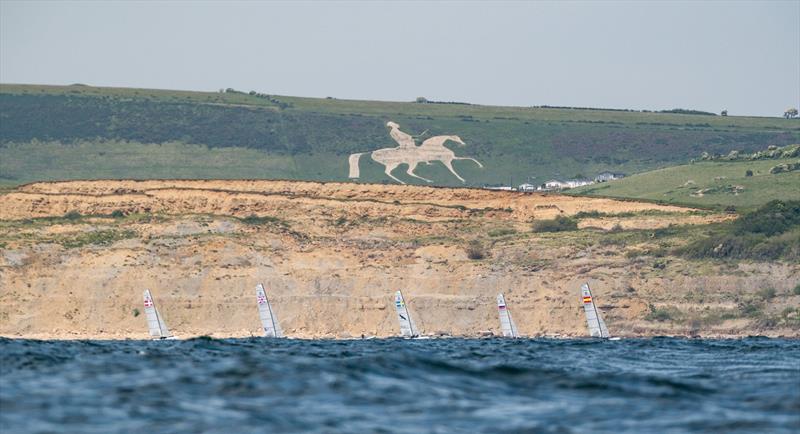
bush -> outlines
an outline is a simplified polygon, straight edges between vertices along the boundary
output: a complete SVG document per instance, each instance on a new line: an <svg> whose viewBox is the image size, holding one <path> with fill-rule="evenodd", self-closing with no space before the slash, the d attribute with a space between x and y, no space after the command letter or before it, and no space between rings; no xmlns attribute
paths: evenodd
<svg viewBox="0 0 800 434"><path fill-rule="evenodd" d="M479 241L475 240L469 243L465 249L468 258L472 260L479 260L484 259L487 255L483 245Z"/></svg>
<svg viewBox="0 0 800 434"><path fill-rule="evenodd" d="M735 235L723 234L696 241L676 251L678 254L695 259L709 258L726 259L746 259L767 261L781 259L793 260L798 259L798 250L796 246L800 243L800 231L795 231L790 233L775 237L766 237L759 234Z"/></svg>
<svg viewBox="0 0 800 434"><path fill-rule="evenodd" d="M616 223L615 225L610 228L608 232L611 233L618 233L623 232L624 228L622 227L620 223Z"/></svg>
<svg viewBox="0 0 800 434"><path fill-rule="evenodd" d="M746 169L745 176L748 177L752 177L753 175L753 171L748 169L747 171Z"/></svg>
<svg viewBox="0 0 800 434"><path fill-rule="evenodd" d="M492 229L488 231L488 235L491 237L499 237L501 236L514 234L518 231L512 228L495 228L497 229Z"/></svg>
<svg viewBox="0 0 800 434"><path fill-rule="evenodd" d="M132 230L116 231L118 230L97 230L99 231L86 232L73 237L68 237L59 239L59 243L66 248L80 248L88 245L107 246L121 240L138 237L138 233Z"/></svg>
<svg viewBox="0 0 800 434"><path fill-rule="evenodd" d="M716 114L714 113L698 110L692 109L674 108L676 109L665 110L661 110L660 113L684 114L693 115L703 115L716 116Z"/></svg>
<svg viewBox="0 0 800 434"><path fill-rule="evenodd" d="M775 260L779 259L794 260L800 259L800 201L776 201L771 202L731 223L720 226L719 231L711 236L691 243L684 247L676 250L676 253L692 258L746 259L759 260Z"/></svg>
<svg viewBox="0 0 800 434"><path fill-rule="evenodd" d="M533 224L533 230L536 232L553 232L572 231L577 230L577 220L562 216L558 216L554 219L550 220L536 220Z"/></svg>
<svg viewBox="0 0 800 434"><path fill-rule="evenodd" d="M124 213L120 210L115 210L109 215L114 218L119 218L124 217Z"/></svg>
<svg viewBox="0 0 800 434"><path fill-rule="evenodd" d="M73 210L65 214L62 218L73 221L82 218L82 215L77 211Z"/></svg>
<svg viewBox="0 0 800 434"><path fill-rule="evenodd" d="M761 304L754 300L749 300L740 304L740 310L743 316L752 318L756 318L762 316L762 308Z"/></svg>
<svg viewBox="0 0 800 434"><path fill-rule="evenodd" d="M252 214L240 220L247 225L255 225L274 224L285 225L283 221L275 217L270 216L266 216L260 217L254 214Z"/></svg>
<svg viewBox="0 0 800 434"><path fill-rule="evenodd" d="M578 219L589 218L597 218L602 217L606 215L605 213L602 213L596 210L591 210L593 211L581 211L576 214L575 214L574 218Z"/></svg>
<svg viewBox="0 0 800 434"><path fill-rule="evenodd" d="M140 314L140 312L138 308L134 308L133 311L133 315L134 317L138 317Z"/></svg>
<svg viewBox="0 0 800 434"><path fill-rule="evenodd" d="M772 287L766 287L768 288L763 288L757 292L758 297L762 300L764 300L764 301L773 299L776 295L776 290Z"/></svg>
<svg viewBox="0 0 800 434"><path fill-rule="evenodd" d="M800 283L799 283L794 287L793 292L793 294L796 295L800 295Z"/></svg>
<svg viewBox="0 0 800 434"><path fill-rule="evenodd" d="M666 308L657 308L651 304L649 306L650 312L646 315L645 319L649 321L655 321L659 322L668 321L674 319L674 310Z"/></svg>
<svg viewBox="0 0 800 434"><path fill-rule="evenodd" d="M756 233L760 233L771 236L783 233L795 226L800 226L800 201L788 201L772 200L757 210L743 216L734 222L734 230L736 234Z"/></svg>

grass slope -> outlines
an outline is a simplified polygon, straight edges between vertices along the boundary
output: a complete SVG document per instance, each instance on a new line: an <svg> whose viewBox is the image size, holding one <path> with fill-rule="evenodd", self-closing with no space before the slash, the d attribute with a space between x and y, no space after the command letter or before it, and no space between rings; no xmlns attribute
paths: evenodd
<svg viewBox="0 0 800 434"><path fill-rule="evenodd" d="M590 176L605 170L633 173L677 164L705 152L726 153L731 150L749 151L800 142L800 122L776 118L730 117L604 110L477 106L465 104L431 104L305 98L231 92L199 92L74 86L0 85L0 184L12 185L36 180L90 178L277 178L346 181L348 154L395 146L384 126L388 119L400 123L403 130L415 134L428 129L430 135L458 134L467 146L448 145L457 155L474 157L484 163L484 170L467 161L454 161L455 168L471 185L521 183L531 176L538 183L552 177ZM463 185L439 163L419 166L416 173L441 185ZM388 182L382 167L366 156L361 159L361 182ZM395 175L411 184L421 182L405 175L405 165L395 170Z"/></svg>
<svg viewBox="0 0 800 434"><path fill-rule="evenodd" d="M797 162L797 159L771 159L752 161L720 161L702 162L665 168L637 174L621 180L578 188L568 193L596 196L643 199L660 202L721 209L730 206L740 209L751 209L762 205L772 200L800 200L800 171L773 174L769 173L770 169L779 164ZM753 171L753 176L746 176L747 169Z"/></svg>

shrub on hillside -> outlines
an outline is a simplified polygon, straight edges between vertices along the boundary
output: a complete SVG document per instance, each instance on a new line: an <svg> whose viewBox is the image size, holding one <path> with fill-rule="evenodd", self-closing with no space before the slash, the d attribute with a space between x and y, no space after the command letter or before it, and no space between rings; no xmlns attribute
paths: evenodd
<svg viewBox="0 0 800 434"><path fill-rule="evenodd" d="M593 210L589 211L581 211L577 213L574 217L577 219L590 218L598 218L602 217L606 215L605 213L602 213L596 210Z"/></svg>
<svg viewBox="0 0 800 434"><path fill-rule="evenodd" d="M479 260L483 259L488 256L487 252L481 242L477 240L473 240L466 246L465 251L469 259L474 260Z"/></svg>
<svg viewBox="0 0 800 434"><path fill-rule="evenodd" d="M734 222L734 232L737 234L746 234L750 233L771 236L783 233L796 226L800 226L800 201L787 201L773 200L764 205L757 210L743 216Z"/></svg>
<svg viewBox="0 0 800 434"><path fill-rule="evenodd" d="M285 222L284 222L278 218L271 216L266 216L260 217L254 214L253 214L241 219L243 223L256 226L256 225L275 224L285 226Z"/></svg>
<svg viewBox="0 0 800 434"><path fill-rule="evenodd" d="M747 259L765 261L781 259L790 260L800 260L800 201L773 201L731 223L722 226L719 232L709 237L695 241L677 250L677 254L696 259L706 258L727 259Z"/></svg>
<svg viewBox="0 0 800 434"><path fill-rule="evenodd" d="M714 113L703 111L691 109L675 108L676 109L664 110L659 111L662 113L680 114L699 115L703 115L716 116L716 113Z"/></svg>
<svg viewBox="0 0 800 434"><path fill-rule="evenodd" d="M766 301L775 298L776 294L776 292L775 288L771 287L761 288L757 293L757 296L762 300Z"/></svg>
<svg viewBox="0 0 800 434"><path fill-rule="evenodd" d="M548 220L536 220L533 224L533 231L538 232L553 232L572 231L577 230L577 221L571 218L561 216L557 216L556 218Z"/></svg>
<svg viewBox="0 0 800 434"><path fill-rule="evenodd" d="M491 237L499 237L507 235L515 234L517 232L515 229L511 228L496 228L488 231L488 235Z"/></svg>
<svg viewBox="0 0 800 434"><path fill-rule="evenodd" d="M645 320L661 322L673 320L678 313L676 309L672 308L672 309L663 307L659 308L655 307L652 303L648 305L650 312L645 316Z"/></svg>
<svg viewBox="0 0 800 434"><path fill-rule="evenodd" d="M81 212L75 211L74 210L67 213L63 216L64 219L71 220L77 220L81 218L83 216L79 213Z"/></svg>

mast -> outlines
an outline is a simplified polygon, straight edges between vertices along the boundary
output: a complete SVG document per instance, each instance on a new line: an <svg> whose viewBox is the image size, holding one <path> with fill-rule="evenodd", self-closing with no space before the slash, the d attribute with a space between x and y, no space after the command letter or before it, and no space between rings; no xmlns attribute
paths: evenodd
<svg viewBox="0 0 800 434"><path fill-rule="evenodd" d="M262 326L266 336L278 338L283 337L279 324L266 294L264 287L260 282L256 286L257 305Z"/></svg>
<svg viewBox="0 0 800 434"><path fill-rule="evenodd" d="M503 336L508 337L518 337L517 331L509 310L505 301L503 294L497 294L497 304L501 329Z"/></svg>
<svg viewBox="0 0 800 434"><path fill-rule="evenodd" d="M512 333L512 337L516 337L515 338L519 336L517 329L510 312L508 312L511 329Z"/></svg>
<svg viewBox="0 0 800 434"><path fill-rule="evenodd" d="M275 316L271 308L271 304L267 300L267 308L269 309L270 317L273 329L273 333L275 337L279 337L277 335L277 327L275 321Z"/></svg>
<svg viewBox="0 0 800 434"><path fill-rule="evenodd" d="M158 323L159 331L161 336L163 337L164 335L164 331L161 326L162 322L162 320L157 309L155 309L155 313Z"/></svg>

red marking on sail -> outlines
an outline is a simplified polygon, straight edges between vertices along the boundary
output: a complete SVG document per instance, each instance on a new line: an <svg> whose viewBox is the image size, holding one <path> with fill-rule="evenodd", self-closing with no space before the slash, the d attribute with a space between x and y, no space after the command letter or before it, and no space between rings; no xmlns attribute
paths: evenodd
<svg viewBox="0 0 800 434"><path fill-rule="evenodd" d="M589 296L584 296L583 298L583 302L586 303L590 303L592 302L592 298Z"/></svg>

